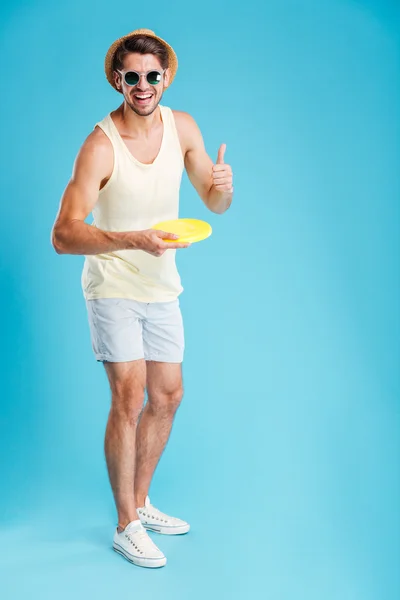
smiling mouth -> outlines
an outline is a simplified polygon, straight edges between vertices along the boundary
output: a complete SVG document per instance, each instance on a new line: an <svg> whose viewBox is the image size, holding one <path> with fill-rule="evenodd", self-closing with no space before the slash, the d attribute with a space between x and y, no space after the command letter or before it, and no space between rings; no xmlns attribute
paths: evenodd
<svg viewBox="0 0 400 600"><path fill-rule="evenodd" d="M134 97L136 101L140 104L146 104L150 102L153 96L153 94L149 93L145 94L134 94Z"/></svg>

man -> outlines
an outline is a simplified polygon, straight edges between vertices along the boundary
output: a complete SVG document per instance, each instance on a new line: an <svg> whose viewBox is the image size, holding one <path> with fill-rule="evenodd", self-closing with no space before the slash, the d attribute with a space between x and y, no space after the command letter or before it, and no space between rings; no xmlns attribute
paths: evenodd
<svg viewBox="0 0 400 600"><path fill-rule="evenodd" d="M166 564L166 559L147 533L147 529L164 534L181 534L189 531L189 524L178 518L167 516L151 504L148 494L152 477L168 439L175 413L183 396L182 371L184 336L178 295L183 291L175 263L175 250L190 245L166 240L178 239L173 234L151 228L155 223L178 217L179 190L183 168L203 201L212 212L221 214L230 206L232 199L232 170L224 161L225 144L220 147L216 165L207 155L200 131L191 115L160 105L163 92L173 81L177 68L177 57L170 45L148 29L138 29L114 42L106 54L105 69L108 81L123 97L123 103L96 125L81 147L75 162L72 176L64 192L52 233L52 243L57 253L85 255L82 284L88 312L92 343L96 359L104 364L112 393L112 399L105 437L105 456L119 521L113 539L113 548L136 565L157 568ZM92 226L83 222L92 211L94 219ZM143 409L145 389L149 400Z"/></svg>

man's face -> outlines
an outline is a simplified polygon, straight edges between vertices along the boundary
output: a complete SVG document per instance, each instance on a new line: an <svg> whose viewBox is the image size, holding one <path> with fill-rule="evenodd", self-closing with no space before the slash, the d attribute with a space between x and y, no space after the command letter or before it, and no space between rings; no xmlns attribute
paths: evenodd
<svg viewBox="0 0 400 600"><path fill-rule="evenodd" d="M162 76L161 82L156 85L150 85L145 76L141 76L139 82L136 86L130 86L126 84L123 75L117 72L114 72L115 81L118 89L122 91L126 102L135 113L141 116L148 116L156 109L162 97L164 90L168 83L168 69ZM157 57L151 54L142 55L137 53L132 53L125 56L124 60L123 71L131 70L140 73L145 73L155 70L161 72L163 70Z"/></svg>

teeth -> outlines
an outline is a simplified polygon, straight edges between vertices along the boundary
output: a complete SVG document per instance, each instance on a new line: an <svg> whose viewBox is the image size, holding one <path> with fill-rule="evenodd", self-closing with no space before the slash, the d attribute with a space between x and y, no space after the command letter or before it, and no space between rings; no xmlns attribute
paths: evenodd
<svg viewBox="0 0 400 600"><path fill-rule="evenodd" d="M136 97L140 99L146 99L151 97L151 94L144 95L140 95L136 94Z"/></svg>

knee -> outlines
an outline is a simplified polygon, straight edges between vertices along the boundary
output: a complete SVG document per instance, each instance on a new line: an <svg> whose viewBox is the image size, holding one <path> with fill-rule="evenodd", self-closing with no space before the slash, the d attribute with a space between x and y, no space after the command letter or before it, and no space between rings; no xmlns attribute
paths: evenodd
<svg viewBox="0 0 400 600"><path fill-rule="evenodd" d="M112 395L111 416L115 417L118 421L123 422L129 425L133 426L137 425L143 406L145 393L144 389L140 388L134 389L130 388L126 389L115 390Z"/></svg>
<svg viewBox="0 0 400 600"><path fill-rule="evenodd" d="M149 404L152 410L157 413L162 415L169 416L173 416L177 410L182 400L183 396L183 389L184 388L180 387L170 391L159 391L150 395L149 398Z"/></svg>

